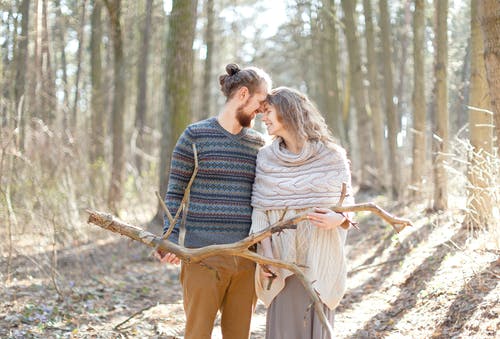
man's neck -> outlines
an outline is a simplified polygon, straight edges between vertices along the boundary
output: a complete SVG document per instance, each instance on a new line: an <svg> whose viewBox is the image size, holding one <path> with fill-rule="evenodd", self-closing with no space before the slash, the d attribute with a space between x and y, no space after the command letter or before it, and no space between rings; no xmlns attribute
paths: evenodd
<svg viewBox="0 0 500 339"><path fill-rule="evenodd" d="M218 114L217 119L220 125L231 134L236 134L240 133L243 128L236 118L236 109L227 105L225 105L222 111Z"/></svg>

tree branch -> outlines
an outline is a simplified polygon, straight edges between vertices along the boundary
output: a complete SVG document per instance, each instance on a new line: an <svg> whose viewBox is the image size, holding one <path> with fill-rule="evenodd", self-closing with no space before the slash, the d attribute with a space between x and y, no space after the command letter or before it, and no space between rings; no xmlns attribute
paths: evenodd
<svg viewBox="0 0 500 339"><path fill-rule="evenodd" d="M330 338L333 338L333 329L327 319L322 307L322 303L318 295L298 265L263 256L249 250L250 247L275 233L288 229L295 229L298 223L307 219L308 214L314 212L312 208L289 219L283 220L285 212L280 220L266 229L251 235L235 243L218 245L212 245L199 248L186 248L167 240L176 224L181 212L184 210L184 216L181 222L184 227L189 202L190 190L198 170L198 160L196 147L193 143L194 162L194 170L186 188L181 202L174 218L159 194L155 192L170 223L169 227L162 237L157 236L138 227L124 222L110 214L91 210L86 210L89 214L88 222L138 241L164 253L170 252L186 263L194 263L215 255L229 255L243 257L263 265L271 265L289 270L300 280L311 299L315 310L321 322L329 334ZM388 222L398 232L412 224L410 220L394 216L373 203L369 203L341 206L346 196L346 184L342 183L341 196L337 205L330 207L332 211L343 214L349 212L370 211ZM342 226L347 229L350 225L356 226L346 215L346 220Z"/></svg>

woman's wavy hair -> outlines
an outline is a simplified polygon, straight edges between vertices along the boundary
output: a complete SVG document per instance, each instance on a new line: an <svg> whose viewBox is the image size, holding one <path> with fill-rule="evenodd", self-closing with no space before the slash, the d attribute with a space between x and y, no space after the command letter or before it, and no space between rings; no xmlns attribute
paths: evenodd
<svg viewBox="0 0 500 339"><path fill-rule="evenodd" d="M288 129L294 133L297 138L309 141L321 141L329 148L337 150L344 150L336 142L331 132L328 127L324 118L311 100L304 94L294 89L286 87L279 87L272 90L267 98L267 103L275 107L277 111L278 118L284 125Z"/></svg>

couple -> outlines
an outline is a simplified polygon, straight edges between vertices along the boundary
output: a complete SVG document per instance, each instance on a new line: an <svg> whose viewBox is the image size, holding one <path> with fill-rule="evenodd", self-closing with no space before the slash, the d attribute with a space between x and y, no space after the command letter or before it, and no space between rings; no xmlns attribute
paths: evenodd
<svg viewBox="0 0 500 339"><path fill-rule="evenodd" d="M271 90L271 78L262 70L254 67L242 68L235 64L229 64L219 80L226 102L218 116L189 125L179 139L173 152L166 204L172 214L176 213L194 168L194 158L192 143L196 144L199 164L198 172L191 188L188 212L184 229L178 224L168 239L190 248L236 242L281 220L315 207L306 220L298 224L297 230L288 230L263 240L257 250L266 256L303 265L307 276L320 296L327 316L333 327L334 311L345 291L346 273L344 250L346 230L340 226L345 222L345 217L326 208L338 202L343 181L348 185L348 199L352 199L349 165L344 149L334 143L324 119L307 97L296 90L282 87ZM300 281L289 271L270 267L277 275L268 289L269 275L263 268L244 258L229 256L213 256L199 263L182 263L180 276L186 320L185 339L210 338L217 312L221 310L221 325L223 337L227 339L249 338L251 317L258 297L268 306L266 338L323 338L326 334ZM262 135L250 128L257 113L263 113L262 119L274 141L265 147ZM179 264L179 259L172 253L156 255L164 263ZM170 226L166 219L165 230Z"/></svg>

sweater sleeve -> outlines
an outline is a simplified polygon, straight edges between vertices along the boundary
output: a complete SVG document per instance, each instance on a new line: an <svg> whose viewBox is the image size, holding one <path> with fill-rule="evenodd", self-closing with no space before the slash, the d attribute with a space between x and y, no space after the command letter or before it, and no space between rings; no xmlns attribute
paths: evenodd
<svg viewBox="0 0 500 339"><path fill-rule="evenodd" d="M189 129L186 129L178 140L172 154L170 172L167 192L165 198L165 203L172 216L175 216L182 200L185 190L193 172L194 168L193 138L190 135ZM182 214L178 219L170 236L168 240L178 243L179 239L179 228ZM167 231L170 226L170 223L165 213L164 216L164 223L163 234Z"/></svg>
<svg viewBox="0 0 500 339"><path fill-rule="evenodd" d="M265 210L258 208L253 208L252 217L252 226L251 224L250 234L256 233L261 231L265 229L270 225L268 216L265 212Z"/></svg>

